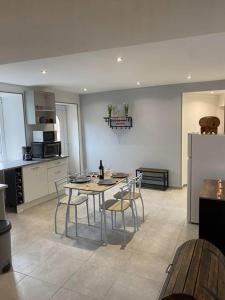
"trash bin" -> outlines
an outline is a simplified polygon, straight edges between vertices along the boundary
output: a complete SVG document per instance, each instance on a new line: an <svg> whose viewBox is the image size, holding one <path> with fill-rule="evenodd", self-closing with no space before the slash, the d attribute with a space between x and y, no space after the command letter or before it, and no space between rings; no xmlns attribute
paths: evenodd
<svg viewBox="0 0 225 300"><path fill-rule="evenodd" d="M11 268L11 239L10 235L11 225L10 221L6 220L0 220L0 273L4 273L10 270Z"/></svg>

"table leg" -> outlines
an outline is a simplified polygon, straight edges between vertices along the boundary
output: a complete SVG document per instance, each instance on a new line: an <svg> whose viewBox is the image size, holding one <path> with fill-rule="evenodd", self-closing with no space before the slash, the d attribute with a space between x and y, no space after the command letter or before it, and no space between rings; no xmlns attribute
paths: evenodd
<svg viewBox="0 0 225 300"><path fill-rule="evenodd" d="M108 242L107 239L107 229L106 218L105 203L104 196L104 192L102 192L102 209L103 207L102 211L104 220L104 236L103 241L105 246L106 246Z"/></svg>

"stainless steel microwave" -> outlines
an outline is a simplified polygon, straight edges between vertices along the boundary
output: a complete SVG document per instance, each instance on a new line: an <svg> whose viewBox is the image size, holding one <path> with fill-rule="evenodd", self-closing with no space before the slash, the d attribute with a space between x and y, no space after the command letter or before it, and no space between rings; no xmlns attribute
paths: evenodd
<svg viewBox="0 0 225 300"><path fill-rule="evenodd" d="M56 131L33 131L33 142L52 142L56 140Z"/></svg>
<svg viewBox="0 0 225 300"><path fill-rule="evenodd" d="M61 142L59 141L55 142L32 142L31 146L32 148L32 154L33 158L46 158L60 156L61 154Z"/></svg>

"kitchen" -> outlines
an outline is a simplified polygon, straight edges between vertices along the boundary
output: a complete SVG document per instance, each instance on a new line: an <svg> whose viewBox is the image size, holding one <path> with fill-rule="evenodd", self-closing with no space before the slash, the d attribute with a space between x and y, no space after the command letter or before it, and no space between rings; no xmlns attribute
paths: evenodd
<svg viewBox="0 0 225 300"><path fill-rule="evenodd" d="M24 99L21 94L5 93L1 93L2 101L2 114L1 139L2 161L0 165L1 174L1 178L5 178L5 182L8 186L5 202L7 207L12 211L19 212L27 208L47 200L54 198L55 192L54 181L67 175L68 171L68 148L65 156L64 153L64 148L61 149L61 142L57 140L57 131L54 124L57 116L55 100L55 94L53 93L29 90L24 95ZM71 143L74 150L79 153L74 159L74 154L70 159L70 172L73 172L75 164L78 172L80 167L79 152L78 114L74 111L73 125L74 135L78 138L75 140L71 139ZM77 104L70 104L72 108L77 107ZM15 128L17 128L17 133L15 136Z"/></svg>

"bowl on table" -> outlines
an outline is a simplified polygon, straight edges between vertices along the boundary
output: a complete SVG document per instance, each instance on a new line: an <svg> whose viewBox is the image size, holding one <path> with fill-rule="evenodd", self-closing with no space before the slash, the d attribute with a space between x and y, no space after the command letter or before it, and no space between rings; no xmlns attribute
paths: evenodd
<svg viewBox="0 0 225 300"><path fill-rule="evenodd" d="M117 181L117 180L113 178L111 179L100 179L98 182L99 185L114 185Z"/></svg>
<svg viewBox="0 0 225 300"><path fill-rule="evenodd" d="M126 178L130 175L127 173L119 172L115 172L113 173L112 174L112 178Z"/></svg>
<svg viewBox="0 0 225 300"><path fill-rule="evenodd" d="M70 178L70 182L73 183L85 183L90 182L91 178L86 176L79 176L75 177L71 176Z"/></svg>

